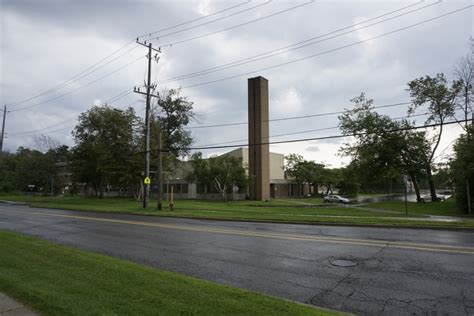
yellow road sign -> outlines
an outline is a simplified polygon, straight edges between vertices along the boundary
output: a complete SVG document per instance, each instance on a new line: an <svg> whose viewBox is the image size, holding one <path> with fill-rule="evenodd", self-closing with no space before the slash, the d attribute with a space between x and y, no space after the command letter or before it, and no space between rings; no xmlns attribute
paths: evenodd
<svg viewBox="0 0 474 316"><path fill-rule="evenodd" d="M147 176L144 180L144 184L150 185L149 184L151 183L151 179L148 177Z"/></svg>

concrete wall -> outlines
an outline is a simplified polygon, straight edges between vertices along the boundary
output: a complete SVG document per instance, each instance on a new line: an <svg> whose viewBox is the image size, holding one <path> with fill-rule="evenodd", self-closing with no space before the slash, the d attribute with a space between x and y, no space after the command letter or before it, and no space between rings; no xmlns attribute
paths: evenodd
<svg viewBox="0 0 474 316"><path fill-rule="evenodd" d="M285 180L284 171L284 155L282 154L269 152L269 174L270 180L274 179L281 180ZM241 159L243 163L243 167L246 168L246 172L248 176L249 152L247 148L238 148L223 155L226 155Z"/></svg>

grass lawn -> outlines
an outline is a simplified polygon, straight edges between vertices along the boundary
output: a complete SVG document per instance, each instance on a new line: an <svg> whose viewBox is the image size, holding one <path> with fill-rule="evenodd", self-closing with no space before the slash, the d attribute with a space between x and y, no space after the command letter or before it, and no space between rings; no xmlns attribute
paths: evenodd
<svg viewBox="0 0 474 316"><path fill-rule="evenodd" d="M40 313L50 315L158 315L280 315L339 315L339 313L255 293L152 268L118 259L54 244L40 239L0 230L0 291L22 302Z"/></svg>
<svg viewBox="0 0 474 316"><path fill-rule="evenodd" d="M365 207L349 207L333 204L325 204L319 199L296 199L272 200L267 202L261 201L232 201L226 202L205 200L176 200L174 212L169 210L168 203L164 200L164 209L158 213L156 209L156 201L152 200L149 209L144 210L139 202L126 198L110 198L102 199L78 197L31 197L27 199L23 196L4 196L0 198L4 200L28 201L32 206L50 208L134 214L162 216L241 220L313 223L373 225L432 227L462 227L466 228L474 227L474 221L444 222L429 221L426 215L461 215L455 210L454 199L439 203L428 203L424 204L410 203L409 208L409 217L405 220L405 211L403 202L394 201L369 204ZM425 220L421 219L413 220L414 217L425 216ZM315 204L306 205L310 200Z"/></svg>
<svg viewBox="0 0 474 316"><path fill-rule="evenodd" d="M432 203L424 203L408 202L408 213L418 215L430 215L453 216L462 216L467 215L457 208L455 199L451 198L445 201ZM402 201L386 201L382 202L378 202L369 204L368 207L373 208L383 209L393 211L405 214L405 203Z"/></svg>

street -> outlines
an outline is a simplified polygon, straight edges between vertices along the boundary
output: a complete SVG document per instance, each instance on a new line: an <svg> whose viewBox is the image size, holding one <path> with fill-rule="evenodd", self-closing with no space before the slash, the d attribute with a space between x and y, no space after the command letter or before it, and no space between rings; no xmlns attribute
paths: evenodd
<svg viewBox="0 0 474 316"><path fill-rule="evenodd" d="M31 208L26 206L0 203L0 229L14 231L40 237L51 241L124 259L216 282L301 302L362 315L445 315L474 315L474 232L424 229L408 229L276 224L182 219Z"/></svg>

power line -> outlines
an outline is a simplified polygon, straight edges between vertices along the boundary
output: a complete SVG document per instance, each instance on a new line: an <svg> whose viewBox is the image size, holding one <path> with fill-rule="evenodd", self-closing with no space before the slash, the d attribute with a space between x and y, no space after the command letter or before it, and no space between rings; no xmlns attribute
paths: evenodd
<svg viewBox="0 0 474 316"><path fill-rule="evenodd" d="M155 39L159 40L165 37L166 37L184 32L195 28L213 23L230 17L235 16L242 13L250 11L257 8L271 3L273 1L271 0L268 1L257 5L225 16L209 21L193 26L179 30L162 35L160 35Z"/></svg>
<svg viewBox="0 0 474 316"><path fill-rule="evenodd" d="M333 112L329 112L323 113L311 114L300 116L285 117L273 119L265 120L261 122L267 122L284 121L291 120L308 118L315 117L329 116L343 113L346 111L337 111ZM209 125L194 126L186 127L186 129L199 129L204 128L223 127L230 126L245 125L249 122L236 122L234 123L229 123ZM371 107L374 109L385 108L411 104L413 102L403 102L399 103L389 104Z"/></svg>
<svg viewBox="0 0 474 316"><path fill-rule="evenodd" d="M110 58L131 44L135 42L135 39L129 41L120 47L109 54L75 75L69 79L57 85L56 85L28 98L12 102L6 105L13 106L18 105L35 99L50 93L58 89L65 87L82 78L89 75L103 67L108 64L116 60L132 50L137 49L135 47L105 64L101 65L102 63ZM246 4L251 1L248 1L243 3L236 5L230 7L199 18L188 21L157 31L143 35L139 36L140 37L146 36L148 34L154 34L166 30L197 21L216 14L221 13Z"/></svg>
<svg viewBox="0 0 474 316"><path fill-rule="evenodd" d="M354 46L376 39L400 32L447 16L457 13L470 8L474 6L474 5L470 5L465 7L428 19L388 32L349 44L304 57L296 59L286 62L267 67L262 68L239 74L223 78L195 84L183 87L182 89L194 88L200 86L211 84L228 80L261 72L263 71L277 68L309 59L337 51Z"/></svg>
<svg viewBox="0 0 474 316"><path fill-rule="evenodd" d="M249 1L226 8L222 10L211 13L191 20L187 21L168 27L138 36L138 38L139 38L146 37L144 36L150 37L155 34L171 29L188 24L207 18L211 16L219 14L233 9L249 3L252 1L250 0Z"/></svg>
<svg viewBox="0 0 474 316"><path fill-rule="evenodd" d="M336 135L317 137L296 139L280 141L265 142L254 144L257 145L271 145L289 143L303 142L312 141L332 139L350 137L368 135L377 134L374 132L370 133L359 133L348 135ZM442 125L446 125L457 124L456 120L449 122L444 122L443 124L437 123L430 124L426 125L409 127L405 128L400 128L383 131L383 133L391 133L401 131L424 129L432 127L436 127ZM233 145L213 146L191 147L186 148L186 150L199 150L222 149L226 148L247 147L249 144L235 144ZM461 120L462 123L467 120Z"/></svg>
<svg viewBox="0 0 474 316"><path fill-rule="evenodd" d="M55 100L70 94L103 79L110 76L115 73L131 65L144 57L141 56L136 59L108 73L87 83L67 92L58 95L49 99L26 106L13 110L10 112L15 112L30 108L39 105Z"/></svg>
<svg viewBox="0 0 474 316"><path fill-rule="evenodd" d="M293 6L284 10L278 11L274 13L243 23L242 23L229 27L216 31L189 38L182 40L170 43L164 44L166 45L161 45L161 47L169 47L198 39L200 39L206 37L223 32L243 26L263 20L277 15L285 13L290 11L307 5L311 4L316 0L310 0L310 1L299 5Z"/></svg>
<svg viewBox="0 0 474 316"><path fill-rule="evenodd" d="M270 135L268 138L282 137L287 136L301 134L316 132L328 130L337 129L340 127L338 126L334 126L332 127L320 128L316 129L300 131L285 133L273 135ZM216 145L233 143L238 142L246 141L246 139L240 139L238 140L229 141L225 142L221 142L212 144L202 145L203 146L212 146ZM393 118L390 119L394 120L404 119L408 118L417 117L428 115L430 113L424 113L422 114L412 115Z"/></svg>
<svg viewBox="0 0 474 316"><path fill-rule="evenodd" d="M415 3L383 14L348 26L337 29L327 33L316 36L311 38L269 51L221 65L182 75L162 80L158 82L159 84L166 83L183 79L187 79L235 67L271 57L319 43L345 35L369 27L415 12L429 7L441 3L440 1L435 3L424 6L387 19L358 28L353 28L357 26L406 9L418 5L423 2ZM349 28L351 30L319 41L311 42L317 39L333 34L338 33ZM307 43L309 44L302 45L302 44Z"/></svg>
<svg viewBox="0 0 474 316"><path fill-rule="evenodd" d="M84 70L75 75L69 79L61 83L42 92L31 97L21 100L10 103L9 105L13 106L27 102L47 94L60 88L67 86L81 78L88 72L91 73L97 70L90 71L95 68L95 67L111 57L135 41L133 40L128 42L113 52L92 65L88 67ZM120 55L120 57L124 55ZM125 52L128 53L129 51Z"/></svg>
<svg viewBox="0 0 474 316"><path fill-rule="evenodd" d="M49 129L53 127L59 126L72 120L77 119L78 115L74 115L74 116L69 117L66 119L56 123L43 128L38 129L34 130L25 131L13 133L10 133L10 135L15 135L19 136L23 135L32 134ZM114 102L127 96L130 92L118 98L114 97L115 98ZM110 102L111 101L106 101L105 104L109 104Z"/></svg>

